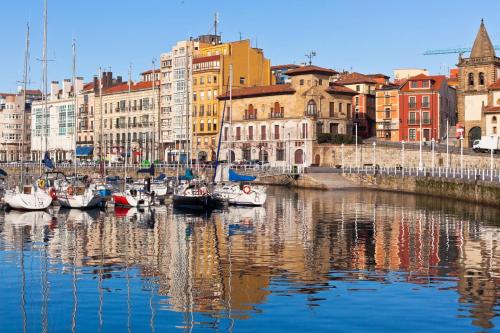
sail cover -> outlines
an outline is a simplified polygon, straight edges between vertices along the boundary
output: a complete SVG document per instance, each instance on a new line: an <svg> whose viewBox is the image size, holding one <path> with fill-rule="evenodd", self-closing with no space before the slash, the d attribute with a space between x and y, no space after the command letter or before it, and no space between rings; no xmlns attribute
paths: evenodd
<svg viewBox="0 0 500 333"><path fill-rule="evenodd" d="M237 172L231 169L232 170L229 170L229 180L233 182L253 181L257 178L254 176L239 175Z"/></svg>

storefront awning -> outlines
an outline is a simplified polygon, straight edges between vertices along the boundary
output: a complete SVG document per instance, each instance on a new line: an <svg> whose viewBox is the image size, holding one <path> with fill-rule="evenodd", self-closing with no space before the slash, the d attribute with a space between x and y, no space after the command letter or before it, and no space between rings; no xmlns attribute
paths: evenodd
<svg viewBox="0 0 500 333"><path fill-rule="evenodd" d="M84 157L91 156L93 153L93 147L91 146L78 146L76 149L76 156L79 157Z"/></svg>

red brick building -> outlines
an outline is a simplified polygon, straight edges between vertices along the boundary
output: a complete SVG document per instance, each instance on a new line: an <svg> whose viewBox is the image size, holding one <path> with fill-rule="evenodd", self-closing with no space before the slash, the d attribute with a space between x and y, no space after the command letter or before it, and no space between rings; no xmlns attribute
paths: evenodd
<svg viewBox="0 0 500 333"><path fill-rule="evenodd" d="M424 141L430 141L434 139L438 141L446 140L446 122L449 121L449 126L454 126L456 122L456 92L454 88L449 85L446 76L429 76L421 74L409 78L402 86L399 92L400 118L400 141L420 141L421 135ZM422 128L422 134L420 132L420 123Z"/></svg>

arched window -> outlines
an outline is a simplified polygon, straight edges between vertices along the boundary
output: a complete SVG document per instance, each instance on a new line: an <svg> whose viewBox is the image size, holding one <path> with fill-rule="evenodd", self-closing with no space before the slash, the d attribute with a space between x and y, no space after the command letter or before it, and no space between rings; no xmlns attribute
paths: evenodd
<svg viewBox="0 0 500 333"><path fill-rule="evenodd" d="M480 72L479 75L479 85L485 85L485 76L483 72Z"/></svg>
<svg viewBox="0 0 500 333"><path fill-rule="evenodd" d="M274 118L283 118L284 115L283 114L284 108L280 106L280 104L279 102L275 102L273 107L271 109L271 117Z"/></svg>
<svg viewBox="0 0 500 333"><path fill-rule="evenodd" d="M315 101L311 99L308 103L307 106L307 115L315 115L317 111L316 101L315 103Z"/></svg>
<svg viewBox="0 0 500 333"><path fill-rule="evenodd" d="M470 86L474 86L474 75L473 73L469 73L468 76L468 85Z"/></svg>
<svg viewBox="0 0 500 333"><path fill-rule="evenodd" d="M494 116L492 118L492 123L497 123L497 118L498 117Z"/></svg>
<svg viewBox="0 0 500 333"><path fill-rule="evenodd" d="M248 106L247 113L247 119L256 119L256 114L257 110L254 108L253 104L249 104Z"/></svg>

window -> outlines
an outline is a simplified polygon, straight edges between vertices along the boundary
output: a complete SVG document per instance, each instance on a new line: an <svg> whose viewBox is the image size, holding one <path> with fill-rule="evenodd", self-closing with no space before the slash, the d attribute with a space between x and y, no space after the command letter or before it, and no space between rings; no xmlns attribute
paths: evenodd
<svg viewBox="0 0 500 333"><path fill-rule="evenodd" d="M230 128L226 127L224 129L224 141L228 141L228 129Z"/></svg>
<svg viewBox="0 0 500 333"><path fill-rule="evenodd" d="M276 161L285 161L285 149L281 148L277 148L276 151Z"/></svg>
<svg viewBox="0 0 500 333"><path fill-rule="evenodd" d="M479 75L479 85L485 85L485 76L483 72L480 72Z"/></svg>
<svg viewBox="0 0 500 333"><path fill-rule="evenodd" d="M384 117L384 119L390 119L391 117L391 109L389 108L385 108Z"/></svg>
<svg viewBox="0 0 500 333"><path fill-rule="evenodd" d="M422 82L422 88L429 88L430 84L430 81L428 80L426 80Z"/></svg>
<svg viewBox="0 0 500 333"><path fill-rule="evenodd" d="M342 114L343 114L343 103L339 103L338 108L339 113ZM348 105L350 105L349 103Z"/></svg>
<svg viewBox="0 0 500 333"><path fill-rule="evenodd" d="M422 107L425 108L429 108L430 106L430 97L428 96L423 96L422 99Z"/></svg>
<svg viewBox="0 0 500 333"><path fill-rule="evenodd" d="M236 127L236 141L240 141L241 139L241 127Z"/></svg>
<svg viewBox="0 0 500 333"><path fill-rule="evenodd" d="M197 101L197 94L195 91L193 94L193 101Z"/></svg>
<svg viewBox="0 0 500 333"><path fill-rule="evenodd" d="M413 129L409 129L409 140L414 141L416 140L416 129L412 128Z"/></svg>
<svg viewBox="0 0 500 333"><path fill-rule="evenodd" d="M469 73L468 78L468 85L470 86L474 86L474 75L473 73Z"/></svg>
<svg viewBox="0 0 500 333"><path fill-rule="evenodd" d="M308 137L308 125L306 123L302 123L302 127L301 138L303 139L307 139Z"/></svg>
<svg viewBox="0 0 500 333"><path fill-rule="evenodd" d="M208 120L207 126L207 130L210 131L212 130L212 125L211 120Z"/></svg>
<svg viewBox="0 0 500 333"><path fill-rule="evenodd" d="M418 81L411 81L410 84L411 88L418 88Z"/></svg>
<svg viewBox="0 0 500 333"><path fill-rule="evenodd" d="M249 104L248 109L246 111L246 119L257 119L256 115L258 110L253 107L253 104Z"/></svg>
<svg viewBox="0 0 500 333"><path fill-rule="evenodd" d="M266 127L267 126L263 125L261 127L261 140L266 140Z"/></svg>
<svg viewBox="0 0 500 333"><path fill-rule="evenodd" d="M317 109L316 103L315 101L311 99L308 103L307 106L307 115L316 115Z"/></svg>
<svg viewBox="0 0 500 333"><path fill-rule="evenodd" d="M423 140L426 141L430 141L430 129L426 128L428 129L423 129Z"/></svg>
<svg viewBox="0 0 500 333"><path fill-rule="evenodd" d="M275 140L279 140L280 138L280 132L279 130L280 126L278 125L274 125L274 138Z"/></svg>
<svg viewBox="0 0 500 333"><path fill-rule="evenodd" d="M356 96L355 99L355 105L358 106L359 104L359 96Z"/></svg>
<svg viewBox="0 0 500 333"><path fill-rule="evenodd" d="M200 77L200 85L204 84L204 77Z"/></svg>
<svg viewBox="0 0 500 333"><path fill-rule="evenodd" d="M423 112L422 121L422 123L427 125L431 123L430 116L430 112Z"/></svg>
<svg viewBox="0 0 500 333"><path fill-rule="evenodd" d="M492 118L492 123L497 123L497 118L498 117L494 116Z"/></svg>
<svg viewBox="0 0 500 333"><path fill-rule="evenodd" d="M495 126L493 126L492 130L493 128L493 134L497 134L497 127Z"/></svg>
<svg viewBox="0 0 500 333"><path fill-rule="evenodd" d="M409 108L411 109L415 109L416 107L416 96L410 96L409 99Z"/></svg>
<svg viewBox="0 0 500 333"><path fill-rule="evenodd" d="M197 79L195 78L193 78L193 85L197 85Z"/></svg>
<svg viewBox="0 0 500 333"><path fill-rule="evenodd" d="M359 92L360 90L360 85L356 85L356 91Z"/></svg>
<svg viewBox="0 0 500 333"><path fill-rule="evenodd" d="M304 79L301 79L299 82L299 83L302 87L304 84Z"/></svg>
<svg viewBox="0 0 500 333"><path fill-rule="evenodd" d="M240 77L239 81L240 83L240 84L244 85L245 83L245 77Z"/></svg>
<svg viewBox="0 0 500 333"><path fill-rule="evenodd" d="M415 125L417 123L416 118L416 112L410 112L409 115L409 119L408 123L411 125Z"/></svg>
<svg viewBox="0 0 500 333"><path fill-rule="evenodd" d="M350 113L351 111L351 105L349 102L347 105L346 111L347 109L347 113ZM342 112L339 108L339 112L342 113ZM341 107L341 104L340 105Z"/></svg>
<svg viewBox="0 0 500 333"><path fill-rule="evenodd" d="M334 117L335 115L335 104L334 102L330 102L329 105L329 115L330 117Z"/></svg>
<svg viewBox="0 0 500 333"><path fill-rule="evenodd" d="M213 83L217 83L217 76L213 76Z"/></svg>
<svg viewBox="0 0 500 333"><path fill-rule="evenodd" d="M200 126L199 124L200 128L200 132L203 132L204 130L204 122L202 119L200 122Z"/></svg>

